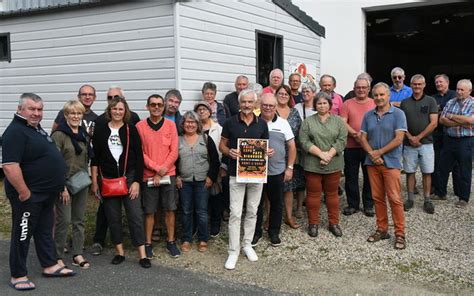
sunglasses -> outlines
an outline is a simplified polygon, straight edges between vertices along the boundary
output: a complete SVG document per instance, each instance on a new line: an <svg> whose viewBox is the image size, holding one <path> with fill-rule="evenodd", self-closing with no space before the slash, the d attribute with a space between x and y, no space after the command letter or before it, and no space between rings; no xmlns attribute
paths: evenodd
<svg viewBox="0 0 474 296"><path fill-rule="evenodd" d="M395 75L397 76L392 76L393 80L394 79L402 80L403 78L403 76L399 75Z"/></svg>
<svg viewBox="0 0 474 296"><path fill-rule="evenodd" d="M107 100L109 100L109 101L113 99L126 99L124 97L117 95L113 96L107 96Z"/></svg>
<svg viewBox="0 0 474 296"><path fill-rule="evenodd" d="M155 107L162 108L164 107L164 104L162 103L150 103L147 105L153 108L157 108Z"/></svg>

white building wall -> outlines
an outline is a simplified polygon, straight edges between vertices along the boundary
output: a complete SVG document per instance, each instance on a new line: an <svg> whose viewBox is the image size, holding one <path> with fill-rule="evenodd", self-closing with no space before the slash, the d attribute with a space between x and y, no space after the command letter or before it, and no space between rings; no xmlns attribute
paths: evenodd
<svg viewBox="0 0 474 296"><path fill-rule="evenodd" d="M295 61L316 64L319 68L320 58L320 37L311 31L301 23L270 1L256 0L247 1L213 1L179 2L179 25L178 32L180 40L179 54L180 58L181 77L180 84L183 95L183 110L189 110L192 106L191 101L201 100L200 90L204 82L209 81L216 83L218 89L217 98L220 102L226 94L234 90L234 82L236 77L241 74L248 76L252 84L256 79L256 30L283 36L285 81L288 74L289 63Z"/></svg>
<svg viewBox="0 0 474 296"><path fill-rule="evenodd" d="M173 4L170 0L157 2L146 1L56 12L0 19L1 32L11 32L11 49L12 63L0 62L0 135L10 122L20 94L24 92L35 92L45 100L44 127L49 129L56 115L66 100L75 98L79 87L87 82L93 84L97 90L97 100L92 109L100 114L105 107L105 92L111 84L123 87L132 109L145 116L145 101L148 95L156 92L161 93L175 86L173 18Z"/></svg>
<svg viewBox="0 0 474 296"><path fill-rule="evenodd" d="M366 53L365 42L366 38L365 31L365 17L364 8L389 5L405 5L409 3L423 2L418 0L308 0L292 0L293 3L298 6L314 19L325 26L326 30L326 37L321 40L321 73L325 73L330 74L336 77L337 83L336 91L344 95L352 89L354 80L358 74L365 71L365 57ZM387 69L388 73L392 69Z"/></svg>

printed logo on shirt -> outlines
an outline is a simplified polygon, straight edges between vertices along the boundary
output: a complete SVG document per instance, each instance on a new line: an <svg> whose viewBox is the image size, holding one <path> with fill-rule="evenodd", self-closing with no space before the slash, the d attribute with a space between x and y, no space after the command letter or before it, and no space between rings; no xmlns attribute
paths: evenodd
<svg viewBox="0 0 474 296"><path fill-rule="evenodd" d="M120 139L119 135L111 135L109 139L110 144L114 146L120 146L122 145Z"/></svg>
<svg viewBox="0 0 474 296"><path fill-rule="evenodd" d="M21 241L23 241L27 239L28 231L28 219L30 216L30 212L24 212L22 216L22 219L20 224L21 230L20 242Z"/></svg>

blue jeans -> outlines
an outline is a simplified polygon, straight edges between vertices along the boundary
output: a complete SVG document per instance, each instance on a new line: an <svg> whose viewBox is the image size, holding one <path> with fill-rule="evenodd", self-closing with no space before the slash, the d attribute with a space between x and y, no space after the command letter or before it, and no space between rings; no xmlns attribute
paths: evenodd
<svg viewBox="0 0 474 296"><path fill-rule="evenodd" d="M183 234L182 239L183 242L192 242L193 222L194 224L193 213L195 213L198 232L198 240L201 241L207 242L209 238L208 223L208 190L204 187L205 181L195 181L193 182L183 182L183 186L180 190L180 199L183 212L182 219Z"/></svg>
<svg viewBox="0 0 474 296"><path fill-rule="evenodd" d="M447 192L447 186L449 174L453 169L454 166L457 162L459 169L459 177L454 176L452 177L457 179L459 198L468 202L471 193L472 173L472 155L474 147L474 137L455 138L447 136L444 139L444 145L441 154L439 177L439 183L435 183L435 193L439 196L446 196Z"/></svg>

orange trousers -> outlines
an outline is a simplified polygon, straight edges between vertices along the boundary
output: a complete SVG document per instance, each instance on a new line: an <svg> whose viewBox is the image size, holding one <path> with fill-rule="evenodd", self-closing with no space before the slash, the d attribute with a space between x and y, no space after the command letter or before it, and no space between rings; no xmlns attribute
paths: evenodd
<svg viewBox="0 0 474 296"><path fill-rule="evenodd" d="M374 202L377 228L379 231L386 232L388 231L388 222L387 203L385 197L386 195L390 205L396 236L405 236L405 221L403 203L401 195L401 189L400 170L398 169L387 168L382 165L377 166L367 166L369 179L372 192L372 197Z"/></svg>
<svg viewBox="0 0 474 296"><path fill-rule="evenodd" d="M318 224L319 226L320 220L321 195L324 191L328 215L329 224L339 224L339 204L338 187L341 175L341 171L336 172L329 174L319 174L306 171L305 175L307 190L306 201L306 205L308 216L308 224Z"/></svg>

